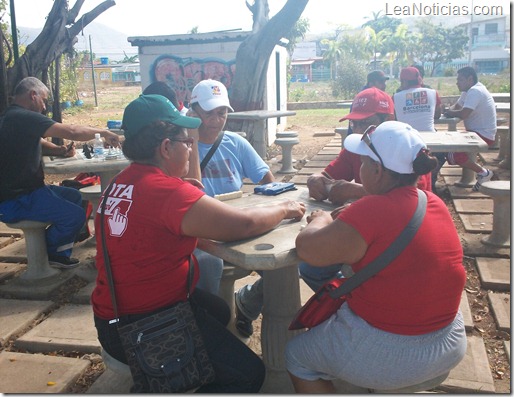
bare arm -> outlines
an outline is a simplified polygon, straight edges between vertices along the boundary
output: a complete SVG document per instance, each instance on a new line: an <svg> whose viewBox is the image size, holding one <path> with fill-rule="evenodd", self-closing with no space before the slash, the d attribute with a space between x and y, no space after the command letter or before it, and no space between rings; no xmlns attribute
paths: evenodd
<svg viewBox="0 0 514 397"><path fill-rule="evenodd" d="M313 266L322 267L337 263L353 264L363 257L368 247L367 244L360 234L351 226L339 220L332 220L330 213L318 210L313 212L307 219L309 223L299 234L296 239L296 246L297 252L300 258Z"/></svg>
<svg viewBox="0 0 514 397"><path fill-rule="evenodd" d="M185 215L182 222L182 230L185 235L221 241L233 241L256 236L272 229L285 219L301 220L305 212L305 204L293 201L286 200L276 205L270 205L265 207L243 208L234 207L205 195L194 204Z"/></svg>
<svg viewBox="0 0 514 397"><path fill-rule="evenodd" d="M464 120L465 119L473 112L473 110L469 108L461 108L458 110L451 109L454 107L451 108L445 112L445 116L448 117L457 117Z"/></svg>
<svg viewBox="0 0 514 397"><path fill-rule="evenodd" d="M270 183L275 181L275 179L270 169L261 180L259 183L260 185Z"/></svg>
<svg viewBox="0 0 514 397"><path fill-rule="evenodd" d="M329 187L334 183L334 180L327 175L329 174L317 173L318 174L313 174L308 178L307 182L307 186L309 190L309 195L313 198L318 201L322 201L328 198Z"/></svg>
<svg viewBox="0 0 514 397"><path fill-rule="evenodd" d="M340 206L346 203L348 200L353 199L355 200L364 197L367 193L362 185L354 182L349 182L345 180L338 180L333 183L328 195L328 199L334 204Z"/></svg>
<svg viewBox="0 0 514 397"><path fill-rule="evenodd" d="M56 123L45 132L44 137L52 137L63 138L75 141L86 141L94 139L96 133L99 133L105 140L108 145L118 147L119 145L119 139L118 135L106 129L101 129L93 127Z"/></svg>
<svg viewBox="0 0 514 397"><path fill-rule="evenodd" d="M73 157L75 154L75 144L72 142L69 146L63 145L57 145L51 142L50 142L43 138L41 138L42 154L48 156L52 156Z"/></svg>

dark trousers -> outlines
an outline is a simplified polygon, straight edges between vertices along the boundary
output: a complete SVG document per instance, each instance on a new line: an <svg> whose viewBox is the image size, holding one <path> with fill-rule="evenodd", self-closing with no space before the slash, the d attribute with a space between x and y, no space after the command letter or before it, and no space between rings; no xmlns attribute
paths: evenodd
<svg viewBox="0 0 514 397"><path fill-rule="evenodd" d="M191 302L194 309L198 325L202 333L205 345L214 368L216 375L214 382L203 386L195 392L199 393L258 393L264 380L265 372L264 364L258 356L226 328L230 318L230 312L226 303L217 296L197 288L191 296ZM122 362L127 363L125 355L117 330L117 326L95 316L95 324L101 345L111 356ZM122 325L145 317L149 314L123 316Z"/></svg>

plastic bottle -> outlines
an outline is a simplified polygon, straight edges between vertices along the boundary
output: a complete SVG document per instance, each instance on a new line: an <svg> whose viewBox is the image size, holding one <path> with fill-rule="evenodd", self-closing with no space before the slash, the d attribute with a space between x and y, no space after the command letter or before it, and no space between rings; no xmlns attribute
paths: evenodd
<svg viewBox="0 0 514 397"><path fill-rule="evenodd" d="M99 133L96 133L93 145L93 150L94 158L98 161L102 160L105 158L104 145L103 141Z"/></svg>

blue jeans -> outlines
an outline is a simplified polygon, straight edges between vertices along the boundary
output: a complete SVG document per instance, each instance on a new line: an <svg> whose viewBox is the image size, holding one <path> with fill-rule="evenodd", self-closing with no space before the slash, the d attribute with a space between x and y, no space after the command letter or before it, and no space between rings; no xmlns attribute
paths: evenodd
<svg viewBox="0 0 514 397"><path fill-rule="evenodd" d="M263 279L261 278L253 284L249 284L239 289L235 295L235 303L242 314L246 317L252 320L256 320L262 311L263 303ZM325 283L337 277L343 277L341 270L341 264L337 264L324 267L314 267L302 261L299 265L299 272L300 276L313 291L316 291ZM262 271L257 272L262 276Z"/></svg>
<svg viewBox="0 0 514 397"><path fill-rule="evenodd" d="M221 280L223 271L223 260L197 248L193 253L198 260L200 276L196 287L216 295L218 295Z"/></svg>
<svg viewBox="0 0 514 397"><path fill-rule="evenodd" d="M191 296L191 302L194 309L197 323L201 331L206 349L215 371L215 381L198 389L195 393L258 393L264 380L265 372L264 364L257 355L226 328L230 318L230 312L227 304L221 298L197 288ZM113 357L123 363L127 363L124 351L120 341L116 325L95 316L94 318L99 340L103 348ZM146 317L148 313L135 315L122 316L121 325Z"/></svg>
<svg viewBox="0 0 514 397"><path fill-rule="evenodd" d="M46 236L47 250L49 255L55 255L70 256L75 239L85 222L85 212L82 206L82 196L79 190L66 187L51 185L47 185L32 192L18 197L12 200L8 200L0 203L0 221L7 223L12 223L24 220L47 222L51 223L46 232Z"/></svg>

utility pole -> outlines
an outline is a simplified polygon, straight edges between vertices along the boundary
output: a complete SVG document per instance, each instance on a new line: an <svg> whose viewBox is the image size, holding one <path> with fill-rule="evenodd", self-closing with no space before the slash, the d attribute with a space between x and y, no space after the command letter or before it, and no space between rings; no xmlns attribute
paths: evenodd
<svg viewBox="0 0 514 397"><path fill-rule="evenodd" d="M14 0L10 0L10 8L11 26L11 30L13 45L13 52L14 62L18 61L19 55L18 42L17 29L15 13L15 7Z"/></svg>
<svg viewBox="0 0 514 397"><path fill-rule="evenodd" d="M468 62L469 66L472 66L472 57L473 37L473 17L474 11L473 0L472 0L471 5L471 13L469 29L469 47Z"/></svg>
<svg viewBox="0 0 514 397"><path fill-rule="evenodd" d="M94 91L95 103L95 107L98 107L97 93L96 88L95 74L93 58L93 54L91 40L91 35L89 35L90 55L91 65L92 79Z"/></svg>

